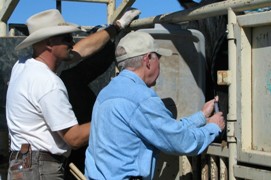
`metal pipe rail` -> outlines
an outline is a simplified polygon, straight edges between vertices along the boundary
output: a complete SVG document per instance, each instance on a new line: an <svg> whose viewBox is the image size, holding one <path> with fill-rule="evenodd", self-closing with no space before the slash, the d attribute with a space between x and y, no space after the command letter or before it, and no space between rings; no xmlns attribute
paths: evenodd
<svg viewBox="0 0 271 180"><path fill-rule="evenodd" d="M269 0L227 0L225 1L219 2L201 6L194 8L193 8L186 10L179 11L167 14L160 15L152 17L135 20L131 23L130 27L133 28L152 27L157 23L178 23L187 21L198 20L210 17L222 15L226 15L227 13L227 9L230 8L235 12L242 12L246 10L256 9L259 8L271 6L271 1Z"/></svg>

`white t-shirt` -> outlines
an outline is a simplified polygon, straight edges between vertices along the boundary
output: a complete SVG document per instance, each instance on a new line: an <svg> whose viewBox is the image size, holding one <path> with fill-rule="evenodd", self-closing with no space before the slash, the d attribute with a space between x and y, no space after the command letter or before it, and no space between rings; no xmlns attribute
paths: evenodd
<svg viewBox="0 0 271 180"><path fill-rule="evenodd" d="M48 68L48 66L41 62L34 59L29 59L25 60L24 59L17 61L13 68L8 88L6 102L6 115L11 141L11 150L18 151L22 143L30 143L32 146L32 150L39 150L51 152L53 154L65 155L66 157L70 152L70 148L64 141L57 132L72 126L78 124L77 120L68 99L68 94L65 86L60 78Z"/></svg>

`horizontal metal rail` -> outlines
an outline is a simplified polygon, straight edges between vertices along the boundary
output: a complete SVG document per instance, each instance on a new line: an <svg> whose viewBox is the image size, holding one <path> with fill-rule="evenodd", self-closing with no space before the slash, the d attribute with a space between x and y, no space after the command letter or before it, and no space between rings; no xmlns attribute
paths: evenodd
<svg viewBox="0 0 271 180"><path fill-rule="evenodd" d="M248 10L266 7L271 6L271 1L269 0L228 0L224 1L200 6L195 8L193 8L186 10L179 11L167 14L160 15L152 17L139 19L133 21L130 26L131 28L152 27L153 27L154 24L159 23L177 23L195 20L198 20L210 17L222 15L226 15L227 13L228 8L230 8L235 12L242 12Z"/></svg>

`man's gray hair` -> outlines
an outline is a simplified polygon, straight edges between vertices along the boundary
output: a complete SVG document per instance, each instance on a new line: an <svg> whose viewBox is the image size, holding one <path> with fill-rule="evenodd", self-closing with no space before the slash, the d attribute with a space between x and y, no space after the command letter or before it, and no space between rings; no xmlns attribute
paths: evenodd
<svg viewBox="0 0 271 180"><path fill-rule="evenodd" d="M139 55L141 56L137 56L135 57L129 58L120 62L117 64L118 68L120 71L129 67L135 69L139 68L141 65L141 60L143 59L143 55ZM124 48L120 46L117 46L115 53L116 57L117 57L127 54Z"/></svg>

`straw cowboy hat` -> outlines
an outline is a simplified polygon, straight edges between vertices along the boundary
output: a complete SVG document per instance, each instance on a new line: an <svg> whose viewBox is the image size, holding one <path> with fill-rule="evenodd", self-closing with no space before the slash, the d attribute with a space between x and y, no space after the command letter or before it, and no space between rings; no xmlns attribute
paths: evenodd
<svg viewBox="0 0 271 180"><path fill-rule="evenodd" d="M79 28L66 22L65 22L63 17L57 9L51 9L39 13L32 16L27 20L26 24L28 28L29 34L30 35L19 44L17 45L15 49L18 50L25 48L36 43L53 36L58 35L75 32L80 31L81 31Z"/></svg>

